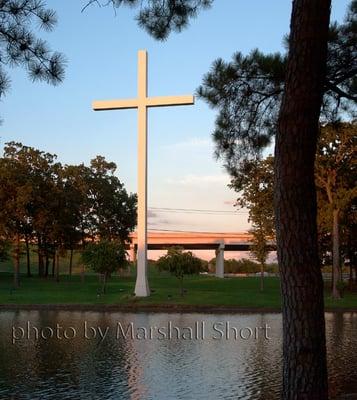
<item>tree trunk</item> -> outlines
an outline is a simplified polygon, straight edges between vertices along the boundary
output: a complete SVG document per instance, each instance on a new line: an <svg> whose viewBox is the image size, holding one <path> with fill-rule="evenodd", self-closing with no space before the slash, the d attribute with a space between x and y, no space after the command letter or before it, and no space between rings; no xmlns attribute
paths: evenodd
<svg viewBox="0 0 357 400"><path fill-rule="evenodd" d="M69 268L69 276L72 276L72 272L73 260L73 250L71 247L70 252Z"/></svg>
<svg viewBox="0 0 357 400"><path fill-rule="evenodd" d="M56 282L59 282L60 281L59 268L60 270L59 255L59 251L56 251L55 249L56 265Z"/></svg>
<svg viewBox="0 0 357 400"><path fill-rule="evenodd" d="M330 8L330 0L294 0L293 5L285 86L279 117L275 151L275 182L274 201L276 221L277 249L281 280L283 325L283 399L316 400L328 399L323 289L323 284L318 255L316 215L317 211L314 178L314 164L318 131L318 126L326 64L327 42Z"/></svg>
<svg viewBox="0 0 357 400"><path fill-rule="evenodd" d="M86 264L82 263L81 279L81 283L84 283L85 277L85 265Z"/></svg>
<svg viewBox="0 0 357 400"><path fill-rule="evenodd" d="M350 262L349 269L349 281L348 285L350 290L353 288L353 268L351 263Z"/></svg>
<svg viewBox="0 0 357 400"><path fill-rule="evenodd" d="M42 243L40 238L38 238L38 273L39 277L43 277L44 275L44 265L43 254Z"/></svg>
<svg viewBox="0 0 357 400"><path fill-rule="evenodd" d="M180 292L182 297L184 296L183 281L183 277L181 277L180 280Z"/></svg>
<svg viewBox="0 0 357 400"><path fill-rule="evenodd" d="M26 249L26 253L27 271L27 276L30 277L32 276L31 271L30 259L30 255L29 240L27 235L26 234L25 241Z"/></svg>
<svg viewBox="0 0 357 400"><path fill-rule="evenodd" d="M20 245L20 238L18 234L16 236L16 247L14 253L14 286L15 288L19 288L20 284L20 278L19 280L20 272L20 250L21 252Z"/></svg>
<svg viewBox="0 0 357 400"><path fill-rule="evenodd" d="M54 252L52 259L52 269L51 274L53 278L55 276L56 264L56 252Z"/></svg>
<svg viewBox="0 0 357 400"><path fill-rule="evenodd" d="M45 248L45 276L48 277L49 271L49 263L50 263L48 251L47 246ZM52 272L52 277L53 275L53 270Z"/></svg>
<svg viewBox="0 0 357 400"><path fill-rule="evenodd" d="M102 276L102 293L105 294L106 292L106 287L107 277L107 273L105 272Z"/></svg>
<svg viewBox="0 0 357 400"><path fill-rule="evenodd" d="M332 297L336 299L341 299L341 294L338 287L338 283L340 279L340 265L339 242L339 210L334 208L333 213L333 227L332 231L333 263L333 278Z"/></svg>

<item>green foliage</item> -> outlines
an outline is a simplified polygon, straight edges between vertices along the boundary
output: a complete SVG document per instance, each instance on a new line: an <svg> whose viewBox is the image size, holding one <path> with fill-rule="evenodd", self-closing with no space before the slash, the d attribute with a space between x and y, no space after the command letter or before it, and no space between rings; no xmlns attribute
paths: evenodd
<svg viewBox="0 0 357 400"><path fill-rule="evenodd" d="M318 203L318 217L319 243L321 258L324 264L330 262L332 229L332 216L334 208L339 210L340 239L343 256L349 259L355 259L357 253L355 236L357 220L356 205L357 198L356 179L356 150L357 126L355 122L349 123L335 123L322 126L317 148L315 168L315 175ZM257 261L265 262L268 242L274 238L273 182L274 178L273 168L274 158L270 156L265 159L244 160L241 164L240 169L234 171L230 187L238 193L237 206L249 208L249 218L252 224L253 243L252 252Z"/></svg>
<svg viewBox="0 0 357 400"><path fill-rule="evenodd" d="M254 274L260 272L260 265L249 259L243 258L238 260L232 259L225 260L224 264L225 272L235 274ZM266 272L278 274L278 264L267 264L265 268ZM216 258L210 260L209 264L215 268Z"/></svg>
<svg viewBox="0 0 357 400"><path fill-rule="evenodd" d="M157 262L157 265L160 271L164 270L169 272L173 275L180 280L181 288L181 293L183 296L183 288L182 284L184 276L187 275L198 274L202 269L202 264L201 260L193 255L192 252L183 252L183 248L179 247L169 247L167 254L159 258Z"/></svg>
<svg viewBox="0 0 357 400"><path fill-rule="evenodd" d="M329 124L322 127L319 141L315 167L315 172L318 201L318 221L320 252L324 263L330 262L332 232L334 210L336 210L338 217L338 226L340 237L339 241L343 250L341 253L345 257L353 259L357 251L353 232L356 228L357 216L355 204L357 200L356 175L357 129L357 125L355 121L352 123L345 123Z"/></svg>
<svg viewBox="0 0 357 400"><path fill-rule="evenodd" d="M7 261L9 258L10 244L8 241L1 239L0 240L0 262Z"/></svg>
<svg viewBox="0 0 357 400"><path fill-rule="evenodd" d="M265 159L246 160L242 165L241 170L236 170L230 185L239 195L236 206L245 207L249 209L249 220L252 224L251 232L253 237L252 241L251 252L254 257L261 265L264 270L267 257L269 253L269 242L273 242L275 235L275 228L273 204L273 168L274 160L271 155Z"/></svg>
<svg viewBox="0 0 357 400"><path fill-rule="evenodd" d="M82 253L82 260L85 265L89 268L98 273L103 274L110 274L117 271L119 268L123 268L127 264L126 257L126 253L125 249L123 245L117 242L111 242L107 240L102 240L96 244L95 242L87 244L85 248Z"/></svg>
<svg viewBox="0 0 357 400"><path fill-rule="evenodd" d="M205 75L202 85L198 89L198 95L205 100L213 108L218 110L213 139L216 145L215 155L222 158L228 171L232 172L240 161L252 157L269 144L274 134L284 83L286 57L278 54L265 55L256 49L246 56L239 52L235 53L231 62L226 62L221 59L215 60L209 73Z"/></svg>
<svg viewBox="0 0 357 400"><path fill-rule="evenodd" d="M106 240L102 240L97 243L93 242L88 244L82 253L82 261L87 267L96 272L103 275L103 291L105 294L106 280L108 276L127 265L126 252L124 246L118 242L113 242Z"/></svg>
<svg viewBox="0 0 357 400"><path fill-rule="evenodd" d="M136 224L136 195L127 193L122 182L115 175L116 165L99 156L91 162L91 166L79 165L62 165L56 161L56 156L15 142L5 144L4 155L0 160L0 201L2 205L0 209L0 236L12 242L22 240L28 243L36 243L40 275L48 275L49 259L55 258L56 252L65 249L74 249L84 245L88 238L104 238L124 242Z"/></svg>
<svg viewBox="0 0 357 400"><path fill-rule="evenodd" d="M64 74L64 66L65 62L63 56L59 53L50 51L47 44L44 40L38 38L33 32L33 27L37 27L46 31L51 31L57 22L54 10L47 9L42 1L34 0L0 0L0 48L1 56L0 79L0 99L4 94L11 84L4 68L11 68L15 66L23 66L27 71L31 80L42 80L52 84L57 84L63 80Z"/></svg>
<svg viewBox="0 0 357 400"><path fill-rule="evenodd" d="M102 238L110 239L125 240L136 225L136 210L137 196L134 194L128 194L119 179L115 176L116 164L111 162L107 162L103 156L98 156L91 161L91 166L86 177L87 181L89 207L87 216L88 220L88 225L92 227L90 234L94 237L98 236Z"/></svg>
<svg viewBox="0 0 357 400"><path fill-rule="evenodd" d="M353 200L357 197L356 176L357 170L356 166L357 148L357 122L350 123L341 123L329 124L322 127L317 150L315 171L316 183L320 196L321 207L320 208L320 216L321 224L331 225L332 210L337 209L342 211L346 209Z"/></svg>
<svg viewBox="0 0 357 400"><path fill-rule="evenodd" d="M242 163L247 159L254 158L268 145L275 134L277 120L285 82L286 55L278 53L272 54L264 54L258 50L254 50L246 56L239 52L233 55L232 61L228 62L219 59L214 62L211 69L205 76L202 84L198 89L198 95L206 101L210 106L218 111L213 137L216 147L216 156L222 158L225 166L230 173L240 168ZM357 88L356 67L357 55L357 32L356 28L357 8L357 2L353 0L344 22L340 24L331 24L328 44L327 77L324 89L323 107L321 117L322 121L334 121L341 115L352 115L356 114Z"/></svg>
<svg viewBox="0 0 357 400"><path fill-rule="evenodd" d="M116 8L125 5L132 7L139 7L139 12L136 18L140 26L156 39L161 40L165 40L171 31L179 32L189 24L189 20L197 16L198 12L202 9L209 8L213 0L132 0L107 0L101 3L100 0L90 0L84 8L92 4L101 5L111 5Z"/></svg>

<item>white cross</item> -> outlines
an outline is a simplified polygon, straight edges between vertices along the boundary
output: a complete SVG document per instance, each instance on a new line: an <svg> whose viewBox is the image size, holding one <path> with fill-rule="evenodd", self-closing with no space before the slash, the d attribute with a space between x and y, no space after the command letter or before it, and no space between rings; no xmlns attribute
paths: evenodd
<svg viewBox="0 0 357 400"><path fill-rule="evenodd" d="M137 269L137 275L135 289L135 295L141 297L149 296L150 292L147 276L147 107L155 107L181 105L189 105L194 104L194 96L190 95L182 96L147 97L147 54L146 50L138 50L138 94L137 98L131 99L100 101L94 101L92 106L95 111L138 108L138 219L137 234L138 246Z"/></svg>

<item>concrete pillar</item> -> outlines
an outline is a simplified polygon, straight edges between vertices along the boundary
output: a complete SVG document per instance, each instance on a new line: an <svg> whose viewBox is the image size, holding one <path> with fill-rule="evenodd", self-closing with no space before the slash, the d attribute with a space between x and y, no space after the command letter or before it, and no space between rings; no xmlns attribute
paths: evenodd
<svg viewBox="0 0 357 400"><path fill-rule="evenodd" d="M130 244L130 261L135 263L136 261L136 248L135 244Z"/></svg>
<svg viewBox="0 0 357 400"><path fill-rule="evenodd" d="M224 278L224 250L225 246L224 243L221 243L216 251L216 277L220 278Z"/></svg>

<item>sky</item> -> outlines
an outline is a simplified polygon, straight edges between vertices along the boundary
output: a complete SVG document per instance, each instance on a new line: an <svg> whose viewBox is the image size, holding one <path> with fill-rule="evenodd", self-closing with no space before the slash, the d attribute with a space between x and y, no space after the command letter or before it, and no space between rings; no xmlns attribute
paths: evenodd
<svg viewBox="0 0 357 400"><path fill-rule="evenodd" d="M148 52L148 70L149 96L159 96L193 94L217 57L229 60L237 50L247 55L254 47L266 52L283 51L282 39L289 29L291 2L287 0L215 0L211 9L202 11L181 34L174 33L164 42L156 41L137 25L135 18L136 10L123 7L114 12L112 8L92 6L81 12L87 1L47 0L46 4L57 12L58 24L52 32L42 32L38 35L47 40L53 49L64 53L67 62L65 82L56 87L41 83L32 83L22 68L10 70L11 89L1 103L0 147L13 140L57 155L60 162L71 164L87 163L97 155L102 155L118 165L117 174L129 192L137 192L137 119L135 110L95 112L91 109L91 101L137 97L137 51L145 48ZM149 212L149 229L182 230L187 231L240 232L249 229L247 209L238 211L234 206L237 194L227 187L230 180L220 161L214 159L211 135L217 113L197 98L194 106L156 108L149 110L148 174L149 178L148 196ZM332 20L342 21L349 0L333 0L332 5ZM180 212L176 209L211 210L228 212L211 213ZM168 208L175 209L163 212L154 208Z"/></svg>

